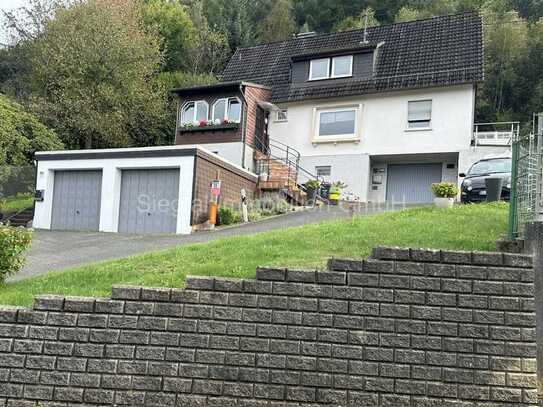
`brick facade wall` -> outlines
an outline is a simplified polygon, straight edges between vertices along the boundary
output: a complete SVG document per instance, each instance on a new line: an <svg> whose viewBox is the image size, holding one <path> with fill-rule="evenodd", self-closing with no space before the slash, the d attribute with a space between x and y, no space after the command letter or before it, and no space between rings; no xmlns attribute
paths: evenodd
<svg viewBox="0 0 543 407"><path fill-rule="evenodd" d="M220 204L228 206L239 207L240 203L240 199L241 189L245 189L249 200L254 197L257 186L257 180L256 176L250 176L232 166L227 165L223 162L208 155L204 155L200 154L194 158L196 159L192 214L192 224L199 224L205 222L208 217L208 204L211 197L210 190L211 182L216 179L218 174L221 181L221 193Z"/></svg>
<svg viewBox="0 0 543 407"><path fill-rule="evenodd" d="M254 138L256 126L256 121L258 102L261 101L269 101L271 94L271 90L266 88L258 87L253 87L248 85L245 89L245 96L247 103L246 136L246 144L254 148Z"/></svg>
<svg viewBox="0 0 543 407"><path fill-rule="evenodd" d="M185 289L158 289L114 286L111 299L36 297L34 309L3 309L0 314L0 406L136 406L293 407L297 406L416 407L516 407L537 405L533 270L530 257L510 254L407 250L381 248L374 251L374 259L363 261L334 259L329 262L329 272L258 268L256 280L188 277Z"/></svg>

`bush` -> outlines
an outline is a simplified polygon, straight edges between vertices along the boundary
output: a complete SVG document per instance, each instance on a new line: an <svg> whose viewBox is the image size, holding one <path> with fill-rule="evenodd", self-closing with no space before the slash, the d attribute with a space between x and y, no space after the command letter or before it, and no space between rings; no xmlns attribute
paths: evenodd
<svg viewBox="0 0 543 407"><path fill-rule="evenodd" d="M292 207L285 199L278 194L269 193L264 195L259 199L257 199L251 202L250 203L249 212L258 212L264 217L277 215L286 213L290 211Z"/></svg>
<svg viewBox="0 0 543 407"><path fill-rule="evenodd" d="M440 183L434 183L431 187L432 191L436 197L443 198L455 198L458 194L458 188L455 184L447 182L442 182Z"/></svg>
<svg viewBox="0 0 543 407"><path fill-rule="evenodd" d="M229 225L233 224L240 223L242 219L242 217L240 213L234 209L229 207L220 207L218 215L218 225Z"/></svg>
<svg viewBox="0 0 543 407"><path fill-rule="evenodd" d="M16 228L0 224L0 283L3 283L7 277L15 274L22 269L25 261L24 253L31 243L32 237L32 232L29 230L21 227Z"/></svg>

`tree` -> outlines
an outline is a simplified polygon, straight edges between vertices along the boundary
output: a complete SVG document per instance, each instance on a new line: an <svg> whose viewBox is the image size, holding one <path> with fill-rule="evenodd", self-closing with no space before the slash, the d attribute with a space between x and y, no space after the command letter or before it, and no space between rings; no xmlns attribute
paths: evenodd
<svg viewBox="0 0 543 407"><path fill-rule="evenodd" d="M423 18L422 13L418 10L404 6L398 12L395 17L394 22L397 23L412 21L417 20Z"/></svg>
<svg viewBox="0 0 543 407"><path fill-rule="evenodd" d="M54 132L43 124L33 115L29 113L20 105L8 99L8 98L0 94L0 193L4 192L4 186L6 182L10 177L18 175L18 168L25 166L30 166L34 159L34 153L37 151L63 149L63 144Z"/></svg>
<svg viewBox="0 0 543 407"><path fill-rule="evenodd" d="M362 29L366 27L372 27L379 26L380 24L376 17L374 8L369 7L361 12L357 17L348 17L338 23L334 27L334 31L344 31L354 29Z"/></svg>
<svg viewBox="0 0 543 407"><path fill-rule="evenodd" d="M29 102L45 123L50 125L70 148L118 147L132 145L152 145L160 142L160 128L164 120L164 90L157 85L154 78L162 62L159 37L145 29L138 6L131 0L90 0L55 10L54 18L47 22L42 34L31 43L31 97Z"/></svg>
<svg viewBox="0 0 543 407"><path fill-rule="evenodd" d="M190 66L187 55L193 43L195 32L194 26L187 11L185 6L179 3L165 0L147 0L142 6L142 11L143 19L146 25L157 30L162 40L162 49L165 56L164 71L172 71L186 69Z"/></svg>
<svg viewBox="0 0 543 407"><path fill-rule="evenodd" d="M193 74L208 74L215 75L220 73L231 54L231 51L229 47L227 35L220 31L210 29L207 19L203 11L203 3L199 0L193 0L189 9L191 18L195 27L194 44L190 49L187 56L190 61L190 66L189 71Z"/></svg>
<svg viewBox="0 0 543 407"><path fill-rule="evenodd" d="M277 0L274 4L269 12L262 22L262 26L260 34L260 40L265 43L289 39L296 31L296 23L293 14L293 7L290 0Z"/></svg>
<svg viewBox="0 0 543 407"><path fill-rule="evenodd" d="M515 103L515 85L518 81L518 66L526 54L528 41L528 29L527 22L519 16L518 12L510 10L506 0L488 0L483 9L485 28L485 80L482 85L477 102L478 120L506 120L513 119L512 108Z"/></svg>

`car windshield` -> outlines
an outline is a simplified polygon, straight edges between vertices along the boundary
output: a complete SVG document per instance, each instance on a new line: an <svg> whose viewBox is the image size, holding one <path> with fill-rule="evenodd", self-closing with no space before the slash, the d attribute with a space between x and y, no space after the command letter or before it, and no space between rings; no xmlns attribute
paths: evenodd
<svg viewBox="0 0 543 407"><path fill-rule="evenodd" d="M511 159L494 159L492 160L486 160L478 162L473 165L469 171L469 175L481 175L495 173L511 173Z"/></svg>

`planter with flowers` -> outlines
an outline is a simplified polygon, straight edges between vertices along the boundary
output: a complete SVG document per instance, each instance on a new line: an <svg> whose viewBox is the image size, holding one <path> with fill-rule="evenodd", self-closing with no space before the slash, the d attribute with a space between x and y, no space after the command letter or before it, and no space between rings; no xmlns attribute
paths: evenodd
<svg viewBox="0 0 543 407"><path fill-rule="evenodd" d="M194 132L195 131L209 131L220 130L237 129L239 126L239 121L230 120L226 118L225 119L205 120L196 121L188 122L181 123L179 130L183 132L188 131Z"/></svg>
<svg viewBox="0 0 543 407"><path fill-rule="evenodd" d="M339 181L332 183L329 194L329 199L330 203L336 205L339 203L341 196L342 190L346 188L348 186L347 185L340 181Z"/></svg>
<svg viewBox="0 0 543 407"><path fill-rule="evenodd" d="M455 184L447 182L433 183L431 187L435 196L434 201L436 207L441 208L453 208L455 198L458 194L458 188Z"/></svg>

